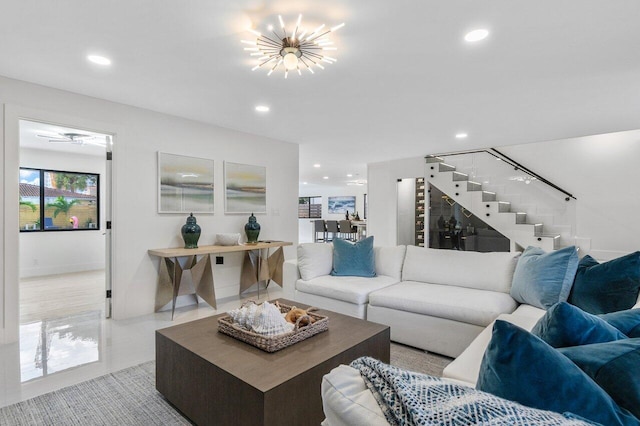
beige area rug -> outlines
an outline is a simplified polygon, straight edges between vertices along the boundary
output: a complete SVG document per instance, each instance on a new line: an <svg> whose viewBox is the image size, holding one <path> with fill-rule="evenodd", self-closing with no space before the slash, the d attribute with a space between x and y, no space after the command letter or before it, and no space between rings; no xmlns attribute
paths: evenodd
<svg viewBox="0 0 640 426"><path fill-rule="evenodd" d="M391 365L412 371L427 374L438 377L442 377L443 369L454 359L441 355L428 352L423 350L400 344L395 343L391 343Z"/></svg>

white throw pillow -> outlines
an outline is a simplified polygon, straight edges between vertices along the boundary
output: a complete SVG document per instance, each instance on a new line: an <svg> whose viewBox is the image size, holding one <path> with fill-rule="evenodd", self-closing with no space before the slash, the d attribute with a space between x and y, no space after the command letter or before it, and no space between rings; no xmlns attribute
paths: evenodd
<svg viewBox="0 0 640 426"><path fill-rule="evenodd" d="M298 266L301 278L306 281L310 280L317 277L330 274L333 266L333 244L317 243L305 243L299 245L297 249L298 259Z"/></svg>
<svg viewBox="0 0 640 426"><path fill-rule="evenodd" d="M402 245L397 246L387 247L374 247L375 262L376 274L387 276L400 280L401 278L403 264L406 250L406 246Z"/></svg>

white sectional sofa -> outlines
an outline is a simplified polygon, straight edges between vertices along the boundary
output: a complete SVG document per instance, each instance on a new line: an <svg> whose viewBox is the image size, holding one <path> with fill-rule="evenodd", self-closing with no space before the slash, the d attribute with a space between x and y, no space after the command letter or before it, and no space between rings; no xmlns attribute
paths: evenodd
<svg viewBox="0 0 640 426"><path fill-rule="evenodd" d="M517 304L509 295L512 279L519 253L481 253L435 250L408 246L403 264L400 282L368 293L366 316L358 315L369 320L391 325L392 340L456 358L443 371L443 380L472 387L476 386L484 353L490 342L495 319L505 320L530 332L546 311L527 304ZM357 369L342 364L323 377L322 394L326 419L323 426L372 425L384 425L388 424L380 407ZM288 287L291 298L300 295L294 279L297 269L295 262L290 262ZM324 299L315 298L316 306L323 306ZM639 296L633 308L640 308Z"/></svg>
<svg viewBox="0 0 640 426"><path fill-rule="evenodd" d="M500 315L512 313L518 305L509 294L513 274L519 253L485 253L437 250L412 246L378 247L374 249L377 276L373 278L332 276L332 244L312 243L298 246L298 261L285 262L284 292L286 297L302 303L385 324L391 326L391 340L453 357L458 356L484 328Z"/></svg>

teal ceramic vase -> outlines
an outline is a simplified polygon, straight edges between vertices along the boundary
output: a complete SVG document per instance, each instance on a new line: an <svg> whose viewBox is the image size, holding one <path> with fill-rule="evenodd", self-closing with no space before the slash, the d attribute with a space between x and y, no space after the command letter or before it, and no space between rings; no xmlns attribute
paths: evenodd
<svg viewBox="0 0 640 426"><path fill-rule="evenodd" d="M183 239L185 243L185 248L188 249L198 248L197 244L201 234L201 227L196 223L196 219L192 212L188 218L187 216L186 224L182 226L181 232Z"/></svg>
<svg viewBox="0 0 640 426"><path fill-rule="evenodd" d="M248 220L248 221L245 225L245 231L247 238L247 243L257 243L261 227L253 213L252 213Z"/></svg>

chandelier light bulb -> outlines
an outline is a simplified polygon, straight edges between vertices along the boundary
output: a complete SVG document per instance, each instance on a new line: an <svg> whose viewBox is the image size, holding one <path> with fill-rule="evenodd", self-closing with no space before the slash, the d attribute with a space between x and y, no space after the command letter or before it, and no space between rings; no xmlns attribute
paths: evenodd
<svg viewBox="0 0 640 426"><path fill-rule="evenodd" d="M283 61L286 70L293 70L297 68L298 66L298 59L295 53L291 52L285 55Z"/></svg>

